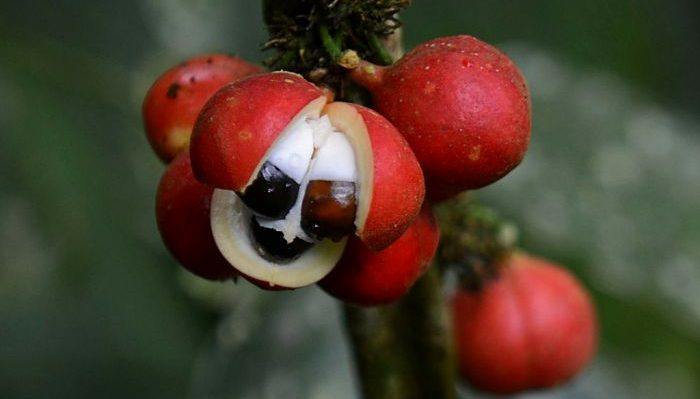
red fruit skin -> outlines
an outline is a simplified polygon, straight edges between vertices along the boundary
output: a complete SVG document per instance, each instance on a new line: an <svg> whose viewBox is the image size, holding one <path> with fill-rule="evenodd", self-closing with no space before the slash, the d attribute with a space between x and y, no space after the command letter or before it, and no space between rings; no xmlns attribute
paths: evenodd
<svg viewBox="0 0 700 399"><path fill-rule="evenodd" d="M334 125L346 131L351 130L353 109L359 116L366 129L370 144L373 167L372 196L367 216L363 224L358 227L357 235L371 249L377 251L386 248L400 237L417 216L422 206L425 194L425 185L422 171L416 158L407 142L391 123L373 110L356 104L336 102L326 106L325 110Z"/></svg>
<svg viewBox="0 0 700 399"><path fill-rule="evenodd" d="M432 211L426 205L412 225L404 232L402 236L387 248L377 252L371 250L360 240L355 237L350 238L342 258L333 270L319 282L320 287L329 294L343 301L364 306L373 306L391 303L403 296L428 267L435 253L439 239L439 232Z"/></svg>
<svg viewBox="0 0 700 399"><path fill-rule="evenodd" d="M158 227L164 243L171 253L183 267L194 274L209 280L224 280L232 278L238 275L236 271L225 259L218 249L214 240L210 225L210 205L213 188L202 184L194 178L191 167L189 153L185 152L177 156L168 167L161 179L156 196L156 215Z"/></svg>
<svg viewBox="0 0 700 399"><path fill-rule="evenodd" d="M168 70L157 79L146 95L142 108L144 124L148 139L153 149L164 162L169 162L179 153L188 147L191 133L196 119L201 109L209 98L219 89L225 85L246 76L263 72L263 68L237 57L220 54L205 54L190 59Z"/></svg>
<svg viewBox="0 0 700 399"><path fill-rule="evenodd" d="M573 377L590 361L597 347L597 325L594 308L587 292L569 272L544 260L518 253L511 256L507 261L498 280L490 283L479 293L463 291L457 293L452 300L453 317L460 372L470 383L481 390L504 394L554 386Z"/></svg>
<svg viewBox="0 0 700 399"><path fill-rule="evenodd" d="M396 126L407 139L421 164L425 173L429 199L444 200L464 190L480 188L499 180L521 162L529 144L531 124L529 93L524 78L513 62L497 49L471 36L462 35L435 39L420 45L390 67L380 67L364 62L350 74L353 79L371 91L376 109Z"/></svg>
<svg viewBox="0 0 700 399"><path fill-rule="evenodd" d="M205 105L195 125L190 150L195 176L201 181L216 187L240 192L244 190L270 147L282 131L301 110L312 101L324 96L324 92L298 75L287 72L274 72L250 77L226 86L217 92Z"/></svg>

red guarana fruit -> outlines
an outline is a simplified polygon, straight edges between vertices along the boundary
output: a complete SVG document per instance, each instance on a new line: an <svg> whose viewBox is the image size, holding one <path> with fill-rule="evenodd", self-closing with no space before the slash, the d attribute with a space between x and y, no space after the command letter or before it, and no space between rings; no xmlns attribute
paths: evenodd
<svg viewBox="0 0 700 399"><path fill-rule="evenodd" d="M212 227L216 242L223 254L240 272L272 287L295 288L317 282L331 270L342 254L347 236L354 234L373 250L381 250L399 238L417 216L422 204L425 190L422 171L409 145L396 128L378 113L359 105L333 101L325 92L296 74L285 72L274 72L249 77L221 88L205 105L195 125L190 150L195 176L201 181L216 188L212 203ZM313 244L308 248L298 239ZM260 241L255 233L264 235Z"/></svg>
<svg viewBox="0 0 700 399"><path fill-rule="evenodd" d="M224 258L218 249L212 235L210 224L210 205L213 188L202 184L194 178L191 167L189 153L185 152L177 156L168 167L161 179L156 196L156 215L158 227L162 238L166 246L179 263L195 275L211 280L223 280L231 278L237 275L236 271Z"/></svg>
<svg viewBox="0 0 700 399"><path fill-rule="evenodd" d="M451 301L458 357L461 375L475 387L485 391L504 394L549 387L562 383L576 375L591 359L595 352L597 344L597 325L594 307L586 290L568 271L550 262L521 253L514 253L500 265L500 274L496 280L490 281L478 292L460 290Z"/></svg>
<svg viewBox="0 0 700 399"><path fill-rule="evenodd" d="M299 76L291 73L277 72L248 78L224 88L215 95L204 108L196 125L191 150L195 173L201 180L220 188L242 193L253 187L274 144L286 140L300 121L327 118L330 124L347 139L357 159L351 169L357 168L357 182L362 189L357 194L357 213L356 222L358 235L374 248L385 247L400 236L419 211L424 191L422 172L407 143L389 122L375 112L360 106L344 103L329 103L326 95L319 89Z"/></svg>
<svg viewBox="0 0 700 399"><path fill-rule="evenodd" d="M175 156L188 147L191 133L196 119L201 109L206 102L218 89L231 82L250 75L263 72L263 68L237 57L221 54L205 54L190 59L168 70L156 80L145 97L142 110L145 128L149 142L156 153L165 162L170 162Z"/></svg>
<svg viewBox="0 0 700 399"><path fill-rule="evenodd" d="M465 190L475 189L491 184L506 175L521 162L529 144L531 125L529 92L524 79L517 67L508 57L497 49L471 36L461 35L431 40L417 47L391 66L383 67L364 62L351 72L351 78L371 91L376 109L394 124L408 140L425 173L428 198L443 200Z"/></svg>
<svg viewBox="0 0 700 399"><path fill-rule="evenodd" d="M429 266L437 248L439 239L439 232L435 219L429 206L425 205L418 217L402 236L387 248L377 252L371 250L358 239L351 238L339 263L319 284L327 293L343 301L364 306L371 306L391 303L404 295Z"/></svg>

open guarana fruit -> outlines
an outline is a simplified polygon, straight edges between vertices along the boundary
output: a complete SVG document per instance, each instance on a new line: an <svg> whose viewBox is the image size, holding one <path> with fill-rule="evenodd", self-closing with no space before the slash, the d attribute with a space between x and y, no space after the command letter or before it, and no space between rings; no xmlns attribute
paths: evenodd
<svg viewBox="0 0 700 399"><path fill-rule="evenodd" d="M422 171L407 142L389 122L374 111L355 104L338 102L330 103L324 92L298 75L286 72L274 72L250 77L226 86L216 93L204 107L195 125L190 149L195 176L204 183L215 187L211 207L211 226L218 247L226 259L246 277L276 287L295 288L315 283L331 271L342 255L349 235L355 235L371 250L380 250L390 245L403 234L420 210L425 191Z"/></svg>

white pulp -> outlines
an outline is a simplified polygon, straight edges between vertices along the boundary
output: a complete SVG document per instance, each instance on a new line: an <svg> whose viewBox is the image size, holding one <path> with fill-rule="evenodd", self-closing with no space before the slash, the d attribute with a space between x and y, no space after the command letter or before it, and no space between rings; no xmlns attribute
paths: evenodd
<svg viewBox="0 0 700 399"><path fill-rule="evenodd" d="M317 151L314 157L314 162L309 171L309 180L319 180L349 182L354 182L356 179L356 164L354 151L349 141L343 133L337 132L333 132L328 135L324 144Z"/></svg>
<svg viewBox="0 0 700 399"><path fill-rule="evenodd" d="M300 184L299 194L295 203L284 219L275 220L259 218L258 220L261 226L282 232L286 241L290 243L297 237L310 242L314 241L303 232L301 225L301 210L308 182L312 180L321 180L351 182L355 182L357 177L357 169L354 149L344 134L338 131L332 126L328 117L324 115L319 118L302 118L288 127L281 138L273 147L268 158L270 162Z"/></svg>
<svg viewBox="0 0 700 399"><path fill-rule="evenodd" d="M312 127L303 117L288 127L286 132L282 133L281 137L271 150L267 160L296 182L301 183L308 170L310 161L314 151L314 135Z"/></svg>

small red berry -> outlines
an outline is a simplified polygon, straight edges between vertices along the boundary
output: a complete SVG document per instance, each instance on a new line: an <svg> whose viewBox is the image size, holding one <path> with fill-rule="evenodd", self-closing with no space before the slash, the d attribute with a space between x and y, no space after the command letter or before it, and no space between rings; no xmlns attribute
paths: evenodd
<svg viewBox="0 0 700 399"><path fill-rule="evenodd" d="M206 102L218 89L231 82L252 74L263 72L262 68L236 57L220 54L210 54L195 57L170 69L158 78L148 92L143 104L143 114L145 129L150 143L156 153L163 161L168 162L189 145L189 141L193 126L201 109Z"/></svg>
<svg viewBox="0 0 700 399"><path fill-rule="evenodd" d="M353 79L371 91L376 108L400 130L413 149L425 173L428 196L435 200L445 199L465 190L480 188L499 180L520 163L528 147L531 127L529 93L524 79L515 64L499 50L471 36L463 35L431 40L419 46L390 67L382 67L364 62L350 74Z"/></svg>
<svg viewBox="0 0 700 399"><path fill-rule="evenodd" d="M591 360L597 346L597 324L594 309L589 296L584 287L566 270L547 261L516 252L502 263L497 280L487 282L483 289L475 292L464 290L458 292L452 299L453 318L460 371L464 378L481 390L505 394L532 389L551 387L572 378Z"/></svg>
<svg viewBox="0 0 700 399"><path fill-rule="evenodd" d="M414 222L403 235L386 249L376 252L371 250L357 238L351 238L340 261L335 267L319 284L329 294L341 300L359 305L370 306L390 303L403 296L428 267L436 251L439 239L439 231L431 210L426 204Z"/></svg>
<svg viewBox="0 0 700 399"><path fill-rule="evenodd" d="M227 262L219 251L214 240L210 225L210 205L213 189L201 183L195 179L191 168L189 153L184 151L168 167L161 180L158 188L156 200L156 217L160 233L165 245L182 266L196 275L211 280L222 280L231 278L237 275L236 270Z"/></svg>

